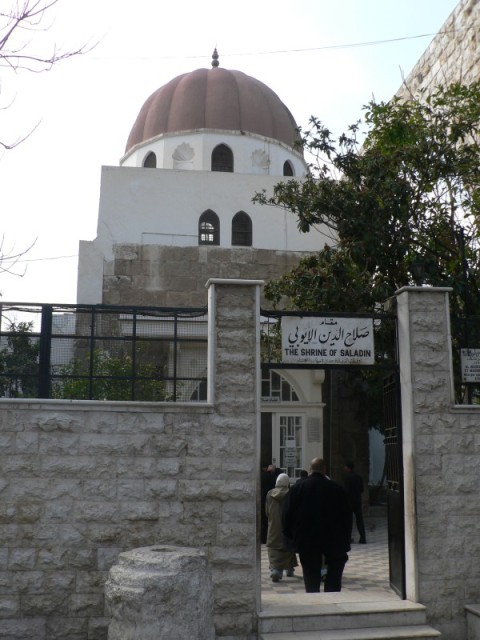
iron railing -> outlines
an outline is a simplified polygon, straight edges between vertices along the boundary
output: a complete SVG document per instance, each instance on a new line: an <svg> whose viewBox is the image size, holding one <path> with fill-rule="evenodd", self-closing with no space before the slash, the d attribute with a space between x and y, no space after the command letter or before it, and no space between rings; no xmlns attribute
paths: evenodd
<svg viewBox="0 0 480 640"><path fill-rule="evenodd" d="M206 401L207 357L207 308L167 308L100 305L82 305L3 303L0 307L0 397L46 398L92 400L141 401Z"/></svg>

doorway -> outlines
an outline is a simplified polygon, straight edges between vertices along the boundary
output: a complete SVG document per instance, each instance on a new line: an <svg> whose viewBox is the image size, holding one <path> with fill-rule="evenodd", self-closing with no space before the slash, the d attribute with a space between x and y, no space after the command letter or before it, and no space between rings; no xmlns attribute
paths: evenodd
<svg viewBox="0 0 480 640"><path fill-rule="evenodd" d="M311 459L319 455L326 460L331 478L341 484L344 464L349 459L361 462L364 481L368 487L369 471L369 429L376 421L384 435L387 460L387 483L390 490L386 492L387 502L383 505L387 536L388 562L386 579L398 597L405 598L404 520L403 483L398 471L402 466L399 385L391 383L398 380L396 318L395 314L374 314L366 321L362 314L362 326L371 326L375 336L375 356L368 365L356 363L343 366L337 363L281 362L282 350L279 346L279 335L281 331L282 312L274 312L272 334L275 348L263 354L262 369L262 448L268 441L268 453L262 452L262 461L275 464L283 471L287 472L292 481L296 481L302 468L308 468ZM310 416L293 406L278 406L268 412L264 402L263 382L274 368L280 378L284 376L294 377L298 383L295 387L295 395L302 399L313 390L322 409L317 417L317 435L314 447L310 446L313 423ZM343 325L350 336L355 335L348 322L355 322L356 318L341 319L335 329L336 314L311 315L312 322L306 325L304 314L284 313L289 316L289 342L316 339L323 340L327 334L339 341ZM378 405L378 417L367 416L372 397ZM327 349L314 349L311 343L305 352L326 354ZM288 355L302 353L301 347L283 349ZM367 503L367 516L380 510ZM314 322L320 320L321 326L317 334ZM367 388L368 384L375 386L373 396ZM394 428L395 447L390 445ZM383 378L390 378L389 384L383 385ZM309 386L316 378L317 386ZM262 315L268 318L268 312L262 311ZM297 315L298 323L291 316Z"/></svg>
<svg viewBox="0 0 480 640"><path fill-rule="evenodd" d="M330 422L330 392L342 378L341 371L336 371L333 376L325 375L325 394L322 444L324 448L317 448L313 455L306 456L304 452L307 434L305 415L301 411L283 408L273 412L262 411L261 417L262 433L262 460L267 464L273 462L295 482L298 478L301 467L308 469L310 461L316 455L323 456L328 462L332 479L342 484L343 468L346 459L353 456L357 468L362 468L359 458L363 455L368 457L369 435L366 421L363 427L363 443L355 435L356 412L353 402L348 401L346 390L334 396L334 421ZM354 524L352 547L344 575L342 598L347 602L349 597L354 601L362 591L369 590L378 594L383 598L404 598L403 575L403 505L398 491L390 492L383 491L381 500L365 500L364 518L367 532L367 545L358 544L359 535ZM301 597L304 591L301 567L296 568L294 577L284 576L280 584L272 584L269 573L267 549L262 545L262 569L261 573L262 597L266 607L283 593ZM398 390L391 386L388 391L388 399L379 396L379 403L391 409L390 403L395 399ZM353 445L355 456L342 453L342 432L340 426L344 427L345 435L343 443ZM399 449L389 448L389 463L397 470L401 461L393 462L393 456L399 456ZM368 490L368 462L363 467L366 471L365 494ZM332 386L332 377L336 381Z"/></svg>
<svg viewBox="0 0 480 640"><path fill-rule="evenodd" d="M304 414L266 411L261 412L261 452L262 468L267 467L272 464L286 473L292 481L296 481L300 476L300 471L305 468L304 451Z"/></svg>

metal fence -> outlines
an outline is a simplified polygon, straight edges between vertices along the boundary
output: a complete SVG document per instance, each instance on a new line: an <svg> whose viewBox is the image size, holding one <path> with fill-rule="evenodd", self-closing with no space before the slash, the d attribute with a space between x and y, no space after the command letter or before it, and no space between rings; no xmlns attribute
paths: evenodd
<svg viewBox="0 0 480 640"><path fill-rule="evenodd" d="M0 307L0 397L130 401L206 401L207 359L207 308L167 308L94 305L75 305L2 303Z"/></svg>

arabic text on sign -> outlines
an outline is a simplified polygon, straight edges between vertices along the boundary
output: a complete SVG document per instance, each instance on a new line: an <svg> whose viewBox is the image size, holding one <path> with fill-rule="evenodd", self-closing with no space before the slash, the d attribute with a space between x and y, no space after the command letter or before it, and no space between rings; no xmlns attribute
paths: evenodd
<svg viewBox="0 0 480 640"><path fill-rule="evenodd" d="M283 317L282 322L282 361L287 362L306 362L360 364L374 364L373 323L372 318L327 318Z"/></svg>

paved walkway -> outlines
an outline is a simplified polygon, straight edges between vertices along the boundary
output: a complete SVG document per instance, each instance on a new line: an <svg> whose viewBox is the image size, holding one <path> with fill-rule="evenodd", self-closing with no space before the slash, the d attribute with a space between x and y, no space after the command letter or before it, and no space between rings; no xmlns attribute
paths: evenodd
<svg viewBox="0 0 480 640"><path fill-rule="evenodd" d="M385 516L365 517L367 536L367 544L363 545L352 542L352 548L344 571L342 583L342 600L347 600L351 596L355 601L361 593L365 595L367 591L377 594L381 593L388 597L396 597L389 585L389 574L387 524ZM295 570L295 576L291 578L284 576L280 582L274 584L271 580L268 563L267 547L262 545L262 602L271 601L273 595L275 601L280 602L277 596L299 594L306 596L300 564ZM358 535L354 526L355 540L358 540Z"/></svg>

